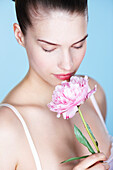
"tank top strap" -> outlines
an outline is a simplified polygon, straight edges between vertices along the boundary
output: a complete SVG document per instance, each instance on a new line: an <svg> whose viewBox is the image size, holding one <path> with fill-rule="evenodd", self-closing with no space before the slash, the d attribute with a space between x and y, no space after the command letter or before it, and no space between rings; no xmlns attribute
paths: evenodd
<svg viewBox="0 0 113 170"><path fill-rule="evenodd" d="M90 98L91 101L100 119L104 127L106 132L108 133L108 131L105 124L102 114L96 100L94 96L95 95L91 95ZM91 90L89 86L89 92Z"/></svg>
<svg viewBox="0 0 113 170"><path fill-rule="evenodd" d="M33 157L34 157L35 162L37 170L42 170L40 162L39 157L34 144L29 131L27 126L23 118L16 108L15 107L11 105L6 103L2 103L1 105L0 103L0 106L4 106L9 108L13 111L20 121L21 122L25 132L27 139L31 149Z"/></svg>

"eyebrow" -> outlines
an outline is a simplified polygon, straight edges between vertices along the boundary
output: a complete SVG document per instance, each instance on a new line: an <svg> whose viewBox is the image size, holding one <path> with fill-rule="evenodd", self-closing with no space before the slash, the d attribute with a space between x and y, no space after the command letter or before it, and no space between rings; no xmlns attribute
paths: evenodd
<svg viewBox="0 0 113 170"><path fill-rule="evenodd" d="M59 44L54 43L46 41L41 39L37 39L37 41L46 43L47 44L51 45L60 46ZM85 40L88 36L88 33L85 37L78 41L73 44L72 45L72 46Z"/></svg>
<svg viewBox="0 0 113 170"><path fill-rule="evenodd" d="M43 42L50 45L60 46L61 45L50 42L40 39L37 39L37 41Z"/></svg>
<svg viewBox="0 0 113 170"><path fill-rule="evenodd" d="M88 33L85 37L78 41L73 44L72 45L72 46L77 44L85 40L88 36Z"/></svg>

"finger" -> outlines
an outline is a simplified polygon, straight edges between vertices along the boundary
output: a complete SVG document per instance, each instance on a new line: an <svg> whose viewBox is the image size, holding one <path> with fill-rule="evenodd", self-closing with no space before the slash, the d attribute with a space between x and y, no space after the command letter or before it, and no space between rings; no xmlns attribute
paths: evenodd
<svg viewBox="0 0 113 170"><path fill-rule="evenodd" d="M96 164L96 163L101 161L105 161L106 159L105 155L102 153L95 153L97 154L93 154L89 157L87 158L90 160L87 160L87 163L85 167L86 168L90 167L92 165Z"/></svg>
<svg viewBox="0 0 113 170"><path fill-rule="evenodd" d="M101 161L105 161L106 159L105 155L102 153L95 153L97 154L93 154L87 158L86 158L77 165L74 169L74 170L78 169L82 169L80 170L84 169L88 169L89 168L95 164L100 162Z"/></svg>
<svg viewBox="0 0 113 170"><path fill-rule="evenodd" d="M94 169L99 170L109 170L110 167L108 163L98 163L93 166L87 169L88 170L96 170Z"/></svg>

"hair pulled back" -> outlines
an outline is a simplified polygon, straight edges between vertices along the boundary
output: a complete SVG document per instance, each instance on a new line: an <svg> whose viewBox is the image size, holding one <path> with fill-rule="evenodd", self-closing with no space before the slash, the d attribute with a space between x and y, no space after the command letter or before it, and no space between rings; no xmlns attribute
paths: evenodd
<svg viewBox="0 0 113 170"><path fill-rule="evenodd" d="M30 9L36 10L35 11L37 14L38 12L38 7L40 10L40 7L50 10L54 10L58 9L60 10L64 10L70 13L78 12L76 13L81 14L85 14L85 13L87 10L87 0L12 0L15 1L16 13L18 22L22 31L25 36L26 32L27 25L32 26L30 14Z"/></svg>

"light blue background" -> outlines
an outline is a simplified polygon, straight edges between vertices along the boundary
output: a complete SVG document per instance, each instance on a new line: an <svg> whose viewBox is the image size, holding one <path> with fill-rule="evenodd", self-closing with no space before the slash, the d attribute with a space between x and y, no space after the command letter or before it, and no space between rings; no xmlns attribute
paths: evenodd
<svg viewBox="0 0 113 170"><path fill-rule="evenodd" d="M113 135L113 0L90 0L89 5L89 12L88 35L89 33L88 42L88 46L85 59L83 61L78 72L78 73L82 74L86 74L94 78L100 83L104 90L106 95L107 101L107 117L106 122L109 133ZM4 98L7 93L18 83L20 82L25 75L28 69L28 65L27 56L25 50L16 42L13 31L13 24L16 20L15 12L14 7L14 3L10 0L0 0L0 102Z"/></svg>

